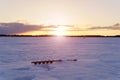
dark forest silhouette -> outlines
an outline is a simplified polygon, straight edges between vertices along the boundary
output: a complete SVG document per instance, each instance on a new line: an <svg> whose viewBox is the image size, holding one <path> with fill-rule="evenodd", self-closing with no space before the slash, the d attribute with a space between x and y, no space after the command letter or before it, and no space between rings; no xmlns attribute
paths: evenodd
<svg viewBox="0 0 120 80"><path fill-rule="evenodd" d="M56 37L56 35L10 35L4 34L0 34L0 37ZM120 37L120 35L110 36L98 35L70 35L66 36L66 35L62 37Z"/></svg>

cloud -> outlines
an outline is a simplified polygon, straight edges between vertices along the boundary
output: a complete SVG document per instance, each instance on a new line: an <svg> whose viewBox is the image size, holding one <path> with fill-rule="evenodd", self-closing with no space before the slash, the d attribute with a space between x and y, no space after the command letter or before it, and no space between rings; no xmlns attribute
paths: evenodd
<svg viewBox="0 0 120 80"><path fill-rule="evenodd" d="M87 29L90 30L95 30L101 29L105 30L103 29L110 30L120 30L120 24L118 23L115 24L111 26L101 26L91 27Z"/></svg>
<svg viewBox="0 0 120 80"><path fill-rule="evenodd" d="M61 26L63 26L69 28L70 31L75 30L78 30L76 28L74 29L74 25L33 25L21 23L16 22L13 22L9 23L0 23L0 34L17 34L31 31L54 31L56 27L57 28Z"/></svg>
<svg viewBox="0 0 120 80"><path fill-rule="evenodd" d="M45 30L43 31L48 30L51 28L57 28L57 26L49 25L50 26L40 25L31 25L20 23L15 22L13 23L0 23L0 34L14 34L27 32L32 31L36 31Z"/></svg>
<svg viewBox="0 0 120 80"><path fill-rule="evenodd" d="M115 24L111 26L98 26L92 27L85 29L87 28L81 28L77 26L73 25L33 25L21 23L13 22L9 23L0 23L0 34L16 34L32 31L52 31L57 30L55 29L61 26L63 26L67 28L66 32L67 31L80 31L95 30L120 30L120 24L118 23Z"/></svg>

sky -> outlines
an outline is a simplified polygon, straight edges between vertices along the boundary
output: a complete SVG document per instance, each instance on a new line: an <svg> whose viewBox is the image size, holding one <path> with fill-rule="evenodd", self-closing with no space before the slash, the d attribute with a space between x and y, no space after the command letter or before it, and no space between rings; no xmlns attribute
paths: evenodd
<svg viewBox="0 0 120 80"><path fill-rule="evenodd" d="M120 23L120 0L0 0L0 34L22 34L39 35L44 34L63 35L120 35ZM19 31L18 29L19 27Z"/></svg>

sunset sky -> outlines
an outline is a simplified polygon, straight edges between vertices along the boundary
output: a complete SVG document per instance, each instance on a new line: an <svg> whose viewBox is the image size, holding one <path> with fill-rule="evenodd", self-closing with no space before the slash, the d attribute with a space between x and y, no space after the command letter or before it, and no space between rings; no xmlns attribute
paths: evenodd
<svg viewBox="0 0 120 80"><path fill-rule="evenodd" d="M0 0L0 34L20 34L39 35L49 34L58 35L120 35L120 0Z"/></svg>

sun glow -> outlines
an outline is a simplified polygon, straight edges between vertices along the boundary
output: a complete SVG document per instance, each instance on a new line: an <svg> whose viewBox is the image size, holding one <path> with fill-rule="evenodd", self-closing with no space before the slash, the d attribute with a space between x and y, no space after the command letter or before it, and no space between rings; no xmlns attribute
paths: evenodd
<svg viewBox="0 0 120 80"><path fill-rule="evenodd" d="M53 35L60 36L64 36L67 29L65 26L58 26L57 29L56 27L52 33Z"/></svg>

